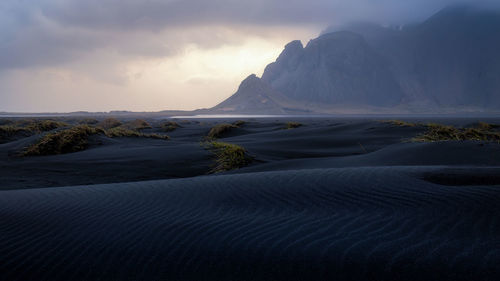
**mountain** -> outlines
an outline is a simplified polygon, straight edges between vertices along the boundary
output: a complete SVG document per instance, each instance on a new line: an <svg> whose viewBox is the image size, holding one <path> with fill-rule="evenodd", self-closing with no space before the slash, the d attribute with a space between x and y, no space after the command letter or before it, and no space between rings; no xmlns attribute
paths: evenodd
<svg viewBox="0 0 500 281"><path fill-rule="evenodd" d="M254 74L252 74L242 82L237 92L232 96L214 108L215 110L231 112L248 113L274 112L281 113L285 113L278 101L275 101L275 97L279 95L271 86L263 81Z"/></svg>
<svg viewBox="0 0 500 281"><path fill-rule="evenodd" d="M311 41L304 47L300 41L293 41L287 44L277 60L267 66L261 79L254 75L246 79L234 95L213 109L217 111L255 113L285 113L299 111L324 113L347 112L409 112L420 113L478 111L499 111L500 105L500 11L467 6L452 6L442 10L422 23L409 26L388 27L367 23L351 24L339 30L328 30L319 37Z"/></svg>

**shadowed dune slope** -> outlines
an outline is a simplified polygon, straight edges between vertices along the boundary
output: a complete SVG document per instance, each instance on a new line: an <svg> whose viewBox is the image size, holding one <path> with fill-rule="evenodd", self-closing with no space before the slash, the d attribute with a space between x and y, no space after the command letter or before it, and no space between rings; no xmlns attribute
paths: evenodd
<svg viewBox="0 0 500 281"><path fill-rule="evenodd" d="M500 145L486 142L407 143L413 138L425 132L427 128L423 125L413 126L400 126L381 121L396 118L391 116L381 120L362 117L313 117L246 119L243 125L219 136L220 141L238 145L246 149L254 159L249 167L236 171L237 173L263 171L374 166L422 166L426 165L477 166L500 166ZM25 148L36 142L42 135L36 135L0 144L0 190L98 184L167 179L193 177L207 174L214 166L214 156L203 144L211 128L220 124L233 124L237 119L216 119L178 120L180 127L169 132L170 140L138 138L109 138L102 136L95 136L89 139L89 146L86 150L74 153L35 157L19 157ZM477 126L478 118L415 118L402 119L407 122L420 124L435 123L466 127ZM154 128L141 130L146 134L164 134L163 121L149 120ZM500 120L496 117L479 119L490 124L500 124ZM289 122L301 123L299 128L285 129Z"/></svg>
<svg viewBox="0 0 500 281"><path fill-rule="evenodd" d="M266 163L245 168L235 172L244 173L267 171L306 169L329 168L354 167L385 166L445 166L496 167L500 167L500 146L495 143L478 142L468 141L451 141L449 142L419 143L401 143L388 146L376 151L363 154L339 157L332 157L292 159ZM356 149L360 150L359 146L351 145L352 149Z"/></svg>
<svg viewBox="0 0 500 281"><path fill-rule="evenodd" d="M493 280L500 275L500 204L500 186L444 186L420 180L419 176L434 171L432 167L384 167L305 170L201 177L186 179L103 185L4 191L0 191L0 229L1 275L3 280Z"/></svg>

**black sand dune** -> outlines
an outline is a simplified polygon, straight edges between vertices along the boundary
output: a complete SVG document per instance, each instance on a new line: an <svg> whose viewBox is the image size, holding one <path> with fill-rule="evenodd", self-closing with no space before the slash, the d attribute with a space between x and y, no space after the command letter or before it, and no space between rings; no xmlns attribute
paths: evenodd
<svg viewBox="0 0 500 281"><path fill-rule="evenodd" d="M276 172L135 183L8 191L3 191L0 198L2 262L0 268L4 280L498 280L500 257L500 186L451 186L437 185L419 179L415 175L431 172L433 168L392 168L388 167L308 170L288 172Z"/></svg>
<svg viewBox="0 0 500 281"><path fill-rule="evenodd" d="M405 127L362 118L341 119L303 118L294 120L304 125L295 129L283 129L288 119L265 119L251 120L221 136L220 141L242 145L256 160L249 166L220 175L207 175L214 162L213 155L201 145L210 128L216 123L230 123L235 120L191 120L170 133L169 141L143 138L102 138L83 151L69 154L35 157L19 157L17 152L36 140L39 136L26 137L0 145L0 259L0 280L499 280L500 273L500 145L492 142L458 141L415 143L408 140L426 130L423 126ZM439 119L438 123L473 127L477 119ZM144 130L155 134L158 128ZM435 120L410 120L427 123ZM500 123L496 119L480 121Z"/></svg>

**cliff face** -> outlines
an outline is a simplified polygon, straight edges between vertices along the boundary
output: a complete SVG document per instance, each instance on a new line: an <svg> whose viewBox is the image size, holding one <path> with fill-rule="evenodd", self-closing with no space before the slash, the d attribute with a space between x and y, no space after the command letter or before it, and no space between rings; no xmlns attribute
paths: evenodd
<svg viewBox="0 0 500 281"><path fill-rule="evenodd" d="M445 109L449 111L498 111L500 107L500 15L499 11L485 10L464 6L457 6L444 9L421 24L405 27L383 27L371 24L356 24L345 27L342 31L327 32L316 39L312 40L304 48L300 41L294 41L288 44L276 61L267 66L261 80L253 75L251 81L245 80L237 93L216 108L234 108L235 111L248 110L252 107L258 108L260 112L287 112L286 108L303 109L318 112L332 112L347 108L373 110L383 112L441 112Z"/></svg>
<svg viewBox="0 0 500 281"><path fill-rule="evenodd" d="M291 99L310 102L336 104L388 106L398 104L402 97L402 92L390 71L387 61L371 48L366 42L362 36L351 32L338 32L327 34L309 42L305 48L299 49L297 43L288 46L278 60L267 67L262 79Z"/></svg>

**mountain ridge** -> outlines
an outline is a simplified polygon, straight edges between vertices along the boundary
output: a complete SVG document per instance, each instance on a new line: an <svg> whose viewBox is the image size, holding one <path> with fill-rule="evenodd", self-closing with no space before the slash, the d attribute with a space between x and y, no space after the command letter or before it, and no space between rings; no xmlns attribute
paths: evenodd
<svg viewBox="0 0 500 281"><path fill-rule="evenodd" d="M422 113L464 111L488 112L497 111L500 105L500 52L500 14L497 10L481 9L468 6L451 6L440 11L421 23L399 28L378 26L373 24L354 24L339 31L327 32L312 40L305 46L298 40L288 43L278 58L267 66L261 78L255 76L251 79L254 86L240 87L234 95L211 110L219 111L224 107L226 112L242 110L248 113L282 113L290 110L323 113L352 112ZM270 102L256 102L259 96ZM243 107L235 103L243 103Z"/></svg>

